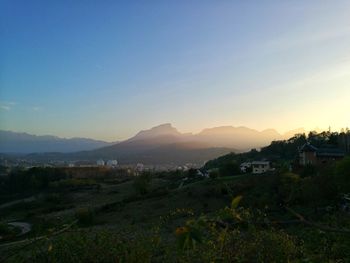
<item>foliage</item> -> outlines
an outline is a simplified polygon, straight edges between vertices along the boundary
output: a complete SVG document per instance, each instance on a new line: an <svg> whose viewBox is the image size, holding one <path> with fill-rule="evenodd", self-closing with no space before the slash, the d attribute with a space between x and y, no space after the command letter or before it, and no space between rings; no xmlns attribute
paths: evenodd
<svg viewBox="0 0 350 263"><path fill-rule="evenodd" d="M219 157L215 159L209 161L204 165L204 169L209 170L214 168L218 168L223 164L227 163L233 160L236 160L237 156L235 153L229 153L229 154L222 156Z"/></svg>
<svg viewBox="0 0 350 263"><path fill-rule="evenodd" d="M133 183L135 189L139 194L144 195L148 193L149 191L151 179L151 174L147 172L145 172L140 175L135 177L134 181L134 185Z"/></svg>
<svg viewBox="0 0 350 263"><path fill-rule="evenodd" d="M196 178L198 174L197 169L191 168L187 171L187 174L188 178L193 179L191 178Z"/></svg>
<svg viewBox="0 0 350 263"><path fill-rule="evenodd" d="M204 220L201 219L197 220L191 220L187 221L185 226L179 227L177 228L175 232L177 237L178 247L183 250L186 249L192 249L196 247L196 245L201 243L202 242L202 238L201 229L204 225Z"/></svg>
<svg viewBox="0 0 350 263"><path fill-rule="evenodd" d="M330 145L344 150L348 150L346 145L346 141L348 137L350 133L349 131L339 133L326 131L328 132L320 132L322 133L313 132L309 133L307 137L305 134L297 134L287 140L272 141L271 144L265 147L262 147L260 151L253 149L249 152L237 154L233 153L228 154L209 161L205 164L203 168L207 170L215 168L219 168L225 166L227 163L232 162L242 163L243 162L256 160L263 159L267 159L273 162L294 162L297 158L298 153L298 149L308 141L309 142L317 147L325 145ZM310 173L305 172L305 176Z"/></svg>
<svg viewBox="0 0 350 263"><path fill-rule="evenodd" d="M44 190L48 187L50 182L52 182L67 178L67 174L63 169L53 168L43 168L36 167L26 170L13 170L8 176L2 177L0 179L2 181L0 184L1 189L1 193L6 193L10 194L19 193L24 193L34 191Z"/></svg>
<svg viewBox="0 0 350 263"><path fill-rule="evenodd" d="M49 183L49 187L63 190L64 189L70 188L74 188L89 187L96 186L97 189L99 186L94 179L85 179L71 178L69 179L65 179Z"/></svg>
<svg viewBox="0 0 350 263"><path fill-rule="evenodd" d="M298 191L300 179L299 175L291 173L283 173L285 174L281 174L278 178L277 186L279 197L279 201L282 205L289 204L295 202Z"/></svg>
<svg viewBox="0 0 350 263"><path fill-rule="evenodd" d="M350 157L347 157L337 163L335 170L335 175L337 178L337 183L339 190L339 192L345 193L349 193L350 191Z"/></svg>
<svg viewBox="0 0 350 263"><path fill-rule="evenodd" d="M350 216L339 208L339 197L341 193L348 193L350 159L346 158L333 166L325 167L315 175L306 172L303 176L289 172L285 169L281 172L256 176L247 174L238 176L218 177L214 173L215 180L198 180L183 187L170 188L170 185L178 185L183 177L188 176L187 172L175 173L140 174L134 181L115 184L110 180L107 186L100 180L104 193L92 191L86 197L95 199L95 194L101 194L97 199L107 197L108 201L97 206L81 207L72 212L65 220L75 216L79 223L77 227L56 236L48 236L43 240L27 247L9 259L3 260L4 253L0 252L0 261L9 262L345 262L349 261L350 255L348 248L350 244L349 236L335 232L327 232L316 227L322 225L336 229L350 229ZM66 204L65 196L77 191L46 192L40 200L32 204L22 204L21 209L35 210L41 212L37 207L52 204ZM49 228L60 229L61 224L55 225L57 213L47 216L39 214L36 221L30 216L34 229L44 227L33 236L47 234ZM68 177L49 182L49 185L70 182L79 189L86 189L83 183L90 180L73 178ZM294 215L289 213L287 208L291 208L304 216L311 224L305 225ZM111 220L105 225L92 226L106 219ZM79 197L90 192L78 192ZM68 214L71 208L60 215ZM91 226L88 230L82 227ZM227 165L233 160L227 160Z"/></svg>
<svg viewBox="0 0 350 263"><path fill-rule="evenodd" d="M186 226L178 228L176 232L178 239L184 252L179 254L181 259L180 262L214 262L218 261L223 262L288 262L302 257L302 247L298 245L295 239L282 231L271 229L268 230L256 228L253 224L247 229L243 223L251 221L252 214L244 209L239 209L238 205L242 197L238 196L232 200L230 208L226 206L223 213L219 213L216 220L201 216L198 220L193 220L187 221ZM187 253L190 248L191 253Z"/></svg>
<svg viewBox="0 0 350 263"><path fill-rule="evenodd" d="M317 170L315 166L311 164L308 164L304 166L302 170L301 175L302 177L315 176L317 174Z"/></svg>
<svg viewBox="0 0 350 263"><path fill-rule="evenodd" d="M13 239L16 235L20 233L20 230L17 228L9 225L9 224L2 222L0 222L0 241L9 240Z"/></svg>
<svg viewBox="0 0 350 263"><path fill-rule="evenodd" d="M240 174L241 172L240 168L237 162L235 161L230 161L226 163L219 168L219 172L220 176L224 176L223 177L227 176L231 176Z"/></svg>
<svg viewBox="0 0 350 263"><path fill-rule="evenodd" d="M81 226L90 226L94 224L95 220L95 214L92 208L86 207L82 208L78 208L75 213L75 216Z"/></svg>
<svg viewBox="0 0 350 263"><path fill-rule="evenodd" d="M122 237L117 234L105 231L95 232L81 231L76 233L67 233L53 239L50 239L42 243L40 247L32 247L32 252L28 255L19 254L11 258L8 262L53 262L51 263L60 262L104 262L151 262L151 254L152 244L148 244L145 237L139 237L141 240Z"/></svg>
<svg viewBox="0 0 350 263"><path fill-rule="evenodd" d="M216 169L214 169L209 172L209 177L212 179L218 178L219 176L219 171Z"/></svg>

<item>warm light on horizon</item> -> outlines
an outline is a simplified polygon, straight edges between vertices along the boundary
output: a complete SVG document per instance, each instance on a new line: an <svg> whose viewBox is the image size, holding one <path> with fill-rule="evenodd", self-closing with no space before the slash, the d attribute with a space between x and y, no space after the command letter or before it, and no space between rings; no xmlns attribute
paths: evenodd
<svg viewBox="0 0 350 263"><path fill-rule="evenodd" d="M206 128L222 126L245 126L259 131L272 128L281 133L302 127L309 131L316 128L339 130L350 126L350 102L350 36L349 3L345 2L341 5L290 2L258 3L252 5L244 2L228 3L177 4L173 3L133 6L126 3L112 3L94 6L71 3L70 7L62 3L38 3L13 5L9 2L3 4L0 13L3 22L2 39L0 43L1 66L0 91L0 129L41 135L51 134L63 137L87 137L111 141L126 139L140 131L169 121L182 132L197 133Z"/></svg>

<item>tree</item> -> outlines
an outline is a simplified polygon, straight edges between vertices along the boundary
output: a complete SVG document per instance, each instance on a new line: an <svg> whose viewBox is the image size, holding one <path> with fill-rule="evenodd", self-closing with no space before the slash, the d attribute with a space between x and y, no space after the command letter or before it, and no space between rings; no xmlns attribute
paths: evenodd
<svg viewBox="0 0 350 263"><path fill-rule="evenodd" d="M219 171L216 169L214 169L209 172L209 177L213 179L217 178L218 176L219 178Z"/></svg>
<svg viewBox="0 0 350 263"><path fill-rule="evenodd" d="M134 187L138 193L139 192L142 196L143 195L147 193L148 193L151 181L151 175L149 172L145 172L140 175L136 177L135 176L134 183Z"/></svg>
<svg viewBox="0 0 350 263"><path fill-rule="evenodd" d="M241 173L240 168L236 161L231 161L224 164L224 165L219 168L219 172L221 176L231 176L236 175Z"/></svg>
<svg viewBox="0 0 350 263"><path fill-rule="evenodd" d="M337 163L335 170L336 181L340 191L344 193L346 193L350 192L350 157L347 157Z"/></svg>
<svg viewBox="0 0 350 263"><path fill-rule="evenodd" d="M197 169L191 168L189 169L187 175L188 173L188 178L196 178L198 174Z"/></svg>

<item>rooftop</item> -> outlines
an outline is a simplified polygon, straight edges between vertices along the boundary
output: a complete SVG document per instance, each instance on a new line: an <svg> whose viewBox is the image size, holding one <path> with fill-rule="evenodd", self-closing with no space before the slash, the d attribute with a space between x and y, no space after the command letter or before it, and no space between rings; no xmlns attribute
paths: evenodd
<svg viewBox="0 0 350 263"><path fill-rule="evenodd" d="M253 160L252 165L265 165L269 164L269 161L254 161Z"/></svg>
<svg viewBox="0 0 350 263"><path fill-rule="evenodd" d="M314 146L308 142L306 143L301 147L300 152L316 152L318 150L317 147Z"/></svg>
<svg viewBox="0 0 350 263"><path fill-rule="evenodd" d="M322 147L318 148L314 146L308 142L309 143L306 143L301 147L300 152L315 152L317 156L321 156L326 157L326 156L333 157L342 157L345 155L344 151L341 150L332 145L325 145Z"/></svg>

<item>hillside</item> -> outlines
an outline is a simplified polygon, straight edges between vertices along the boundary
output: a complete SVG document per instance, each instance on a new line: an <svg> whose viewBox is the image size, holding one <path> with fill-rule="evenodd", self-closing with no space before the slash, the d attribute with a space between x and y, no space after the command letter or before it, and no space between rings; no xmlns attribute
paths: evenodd
<svg viewBox="0 0 350 263"><path fill-rule="evenodd" d="M328 171L321 172L318 176L293 174L280 171L271 174L259 175L250 174L211 178L203 178L192 171L180 172L144 173L138 176L125 170L98 168L34 168L27 170L14 170L10 176L0 178L0 255L1 262L115 262L115 258L125 262L213 262L217 259L226 262L346 262L350 259L349 246L350 215L345 209L349 204L344 202L341 193L349 192L350 186L348 181L350 162L348 157ZM30 230L21 236L20 229L7 225L14 217L18 220L17 225L26 225ZM324 244L325 249L320 249L320 244Z"/></svg>

